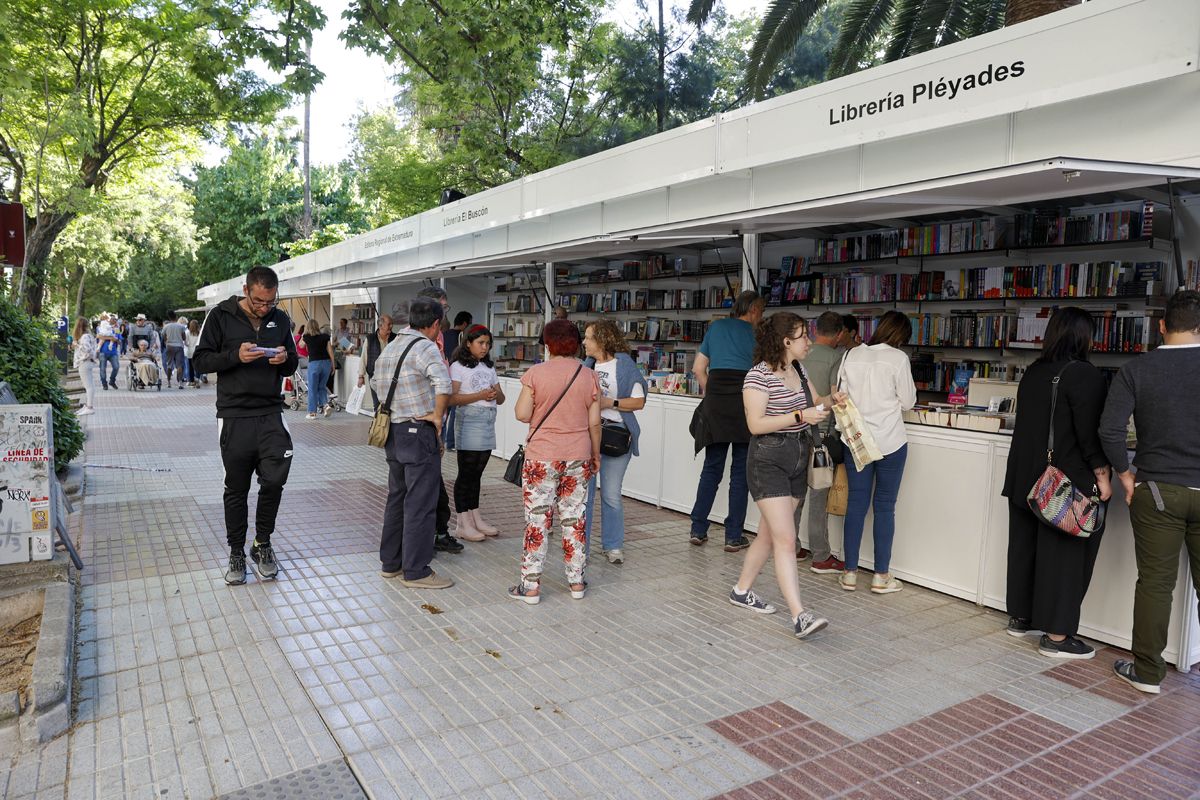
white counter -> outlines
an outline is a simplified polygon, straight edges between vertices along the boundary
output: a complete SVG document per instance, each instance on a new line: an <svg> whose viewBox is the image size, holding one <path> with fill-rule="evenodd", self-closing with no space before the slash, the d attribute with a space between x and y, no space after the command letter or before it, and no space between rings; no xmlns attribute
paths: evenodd
<svg viewBox="0 0 1200 800"><path fill-rule="evenodd" d="M1008 501L1001 494L1010 440L1006 435L908 425L909 453L897 510L897 532L893 547L892 570L901 579L1002 611L1005 607ZM688 429L697 398L652 394L638 416L641 426L640 457L632 459L624 484L624 495L683 513L691 512L703 460L693 454L693 442ZM1117 499L1110 504L1107 524L1090 589L1082 608L1080 634L1122 648L1129 648L1136 572L1131 526L1126 505ZM1195 596L1181 551L1180 576L1175 592L1166 659L1178 665L1181 646L1186 652L1182 667L1200 662L1200 625L1197 621ZM507 459L524 440L528 426L515 420L512 409L521 387L516 378L500 378L508 402L499 410L496 455ZM721 523L727 510L727 476L712 507L711 520ZM874 564L868 517L859 561L868 568ZM832 517L829 535L836 551L840 551L842 518ZM756 531L759 517L754 503L749 504L746 527ZM807 518L799 530L806 539Z"/></svg>

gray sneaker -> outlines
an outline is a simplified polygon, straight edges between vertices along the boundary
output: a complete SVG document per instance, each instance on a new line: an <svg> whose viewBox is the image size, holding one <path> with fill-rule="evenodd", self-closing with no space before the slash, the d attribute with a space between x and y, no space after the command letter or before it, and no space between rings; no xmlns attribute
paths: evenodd
<svg viewBox="0 0 1200 800"><path fill-rule="evenodd" d="M734 605L762 614L772 614L776 612L776 607L764 601L760 598L752 591L748 591L743 594L739 594L735 588L730 591L729 602Z"/></svg>
<svg viewBox="0 0 1200 800"><path fill-rule="evenodd" d="M228 569L224 577L225 582L229 585L241 585L246 583L246 559L244 553L237 553L230 556Z"/></svg>
<svg viewBox="0 0 1200 800"><path fill-rule="evenodd" d="M828 625L828 621L824 618L818 617L811 611L804 611L794 620L794 633L797 638L803 639L814 633L820 631Z"/></svg>
<svg viewBox="0 0 1200 800"><path fill-rule="evenodd" d="M260 545L256 541L250 548L250 555L254 568L260 579L265 580L272 580L276 578L278 573L278 565L273 554L273 548L269 543Z"/></svg>

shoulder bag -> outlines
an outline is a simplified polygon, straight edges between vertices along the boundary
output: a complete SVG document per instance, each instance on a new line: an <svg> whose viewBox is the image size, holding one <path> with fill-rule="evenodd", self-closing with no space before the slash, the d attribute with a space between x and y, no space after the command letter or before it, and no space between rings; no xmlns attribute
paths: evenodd
<svg viewBox="0 0 1200 800"><path fill-rule="evenodd" d="M368 435L368 444L381 448L385 447L390 429L391 419L391 404L394 396L401 367L410 350L415 346L419 339L413 338L401 355L396 365L386 398L376 411Z"/></svg>
<svg viewBox="0 0 1200 800"><path fill-rule="evenodd" d="M809 487L816 490L825 490L830 488L834 481L834 464L829 451L815 425L810 424L806 429L810 442L810 450L808 462L807 481ZM796 370L801 382L801 389L807 407L814 407L813 399L808 388L808 382L804 372L797 363L793 361L793 366Z"/></svg>
<svg viewBox="0 0 1200 800"><path fill-rule="evenodd" d="M525 446L528 442L538 431L565 396L584 365L580 363L567 385L538 424L527 436L524 444L520 445L509 461L503 476L505 481L517 486L523 486L523 472L525 460Z"/></svg>
<svg viewBox="0 0 1200 800"><path fill-rule="evenodd" d="M1090 495L1086 495L1077 488L1066 474L1052 463L1054 448L1054 419L1059 381L1062 375L1073 362L1068 362L1052 380L1049 430L1047 448L1047 465L1044 471L1027 496L1027 503L1030 509L1043 523L1056 528L1071 536L1085 538L1104 529L1107 503L1100 500L1097 486L1093 484Z"/></svg>
<svg viewBox="0 0 1200 800"><path fill-rule="evenodd" d="M847 397L843 402L834 406L833 411L838 428L841 432L852 457L857 471L862 471L867 464L883 459L883 455L864 419L851 397ZM846 361L851 351L847 351L842 360L842 365L839 369L838 388L841 389L842 375Z"/></svg>

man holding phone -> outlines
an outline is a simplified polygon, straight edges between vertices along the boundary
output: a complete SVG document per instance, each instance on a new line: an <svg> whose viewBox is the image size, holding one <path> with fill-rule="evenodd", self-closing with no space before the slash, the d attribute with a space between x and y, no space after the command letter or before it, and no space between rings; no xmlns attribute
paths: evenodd
<svg viewBox="0 0 1200 800"><path fill-rule="evenodd" d="M224 513L231 555L224 582L232 586L246 583L245 543L248 525L248 495L252 477L257 473L259 485L255 538L249 554L260 580L275 579L279 569L270 543L294 448L282 416L284 405L281 380L295 373L298 360L288 315L277 308L278 278L271 268L255 267L248 272L242 298L234 296L221 303L207 315L192 360L198 373L218 373L216 404L220 447L225 474Z"/></svg>

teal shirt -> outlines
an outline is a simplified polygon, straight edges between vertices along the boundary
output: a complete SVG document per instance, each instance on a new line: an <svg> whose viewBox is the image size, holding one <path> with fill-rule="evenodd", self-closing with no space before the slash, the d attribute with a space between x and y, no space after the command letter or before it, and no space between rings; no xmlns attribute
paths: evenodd
<svg viewBox="0 0 1200 800"><path fill-rule="evenodd" d="M753 327L749 322L734 318L716 320L709 326L699 350L703 354L710 360L709 370L725 369L747 371L753 366L753 354L755 343Z"/></svg>

